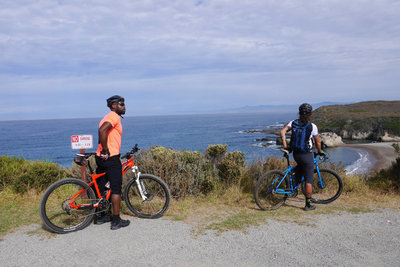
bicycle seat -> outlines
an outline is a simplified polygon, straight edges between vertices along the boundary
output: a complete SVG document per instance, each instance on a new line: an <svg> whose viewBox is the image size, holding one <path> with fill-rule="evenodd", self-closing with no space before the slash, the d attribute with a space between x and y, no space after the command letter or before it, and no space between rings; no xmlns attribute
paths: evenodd
<svg viewBox="0 0 400 267"><path fill-rule="evenodd" d="M96 154L96 152L90 152L86 153L77 153L74 158L74 162L79 165L81 166L85 166L88 165L88 158L91 156Z"/></svg>
<svg viewBox="0 0 400 267"><path fill-rule="evenodd" d="M282 148L280 148L280 152L281 151L287 155L289 155L291 152L289 150Z"/></svg>
<svg viewBox="0 0 400 267"><path fill-rule="evenodd" d="M76 156L84 157L84 158L88 159L90 156L95 155L96 155L96 152L89 152L85 153L77 153Z"/></svg>

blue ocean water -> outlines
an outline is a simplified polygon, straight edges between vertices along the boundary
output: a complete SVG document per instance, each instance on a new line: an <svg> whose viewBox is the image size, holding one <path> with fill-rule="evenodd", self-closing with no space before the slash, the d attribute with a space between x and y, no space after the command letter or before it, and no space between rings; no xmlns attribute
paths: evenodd
<svg viewBox="0 0 400 267"><path fill-rule="evenodd" d="M140 148L146 149L152 146L158 145L173 149L186 150L194 150L204 152L209 145L216 144L227 144L229 151L239 150L245 153L248 162L282 154L274 143L275 135L255 131L263 129L279 128L297 116L292 113L241 113L230 114L175 115L165 116L148 116L126 117L122 119L123 131L121 154L129 150L137 143ZM92 134L94 139L94 151L97 146L97 131L100 118L80 119L34 120L24 121L0 121L0 155L23 157L28 160L42 160L54 162L64 166L71 166L74 154L80 151L71 149L71 135ZM351 171L359 166L354 166L361 157L360 151L343 147L328 150L332 161L337 162L342 161ZM270 138L271 146L267 147L261 146L267 141L256 141L263 138ZM368 154L364 158L368 161Z"/></svg>

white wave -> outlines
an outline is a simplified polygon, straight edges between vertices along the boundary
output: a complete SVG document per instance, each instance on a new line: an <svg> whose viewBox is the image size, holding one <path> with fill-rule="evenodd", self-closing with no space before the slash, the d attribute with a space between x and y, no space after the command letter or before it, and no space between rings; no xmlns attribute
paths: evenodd
<svg viewBox="0 0 400 267"><path fill-rule="evenodd" d="M261 147L265 148L266 147L272 147L276 145L276 142L274 141L265 141L267 142L263 142L251 144L251 146Z"/></svg>
<svg viewBox="0 0 400 267"><path fill-rule="evenodd" d="M265 147L264 144L265 143L256 143L251 145L252 146L261 147Z"/></svg>
<svg viewBox="0 0 400 267"><path fill-rule="evenodd" d="M358 153L359 157L355 162L350 165L346 166L346 168L345 169L347 174L359 174L367 172L372 166L372 162L370 156L370 154L366 151L360 151L356 153Z"/></svg>
<svg viewBox="0 0 400 267"><path fill-rule="evenodd" d="M274 123L276 124L268 125L268 127L273 128L281 128L285 126L285 124L281 123Z"/></svg>

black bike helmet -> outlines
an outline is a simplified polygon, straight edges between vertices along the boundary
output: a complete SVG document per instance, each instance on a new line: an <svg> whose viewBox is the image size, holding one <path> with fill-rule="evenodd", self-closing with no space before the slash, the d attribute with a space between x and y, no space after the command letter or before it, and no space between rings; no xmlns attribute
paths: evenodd
<svg viewBox="0 0 400 267"><path fill-rule="evenodd" d="M307 103L304 103L299 106L299 114L302 115L308 115L312 113L312 107L311 105Z"/></svg>
<svg viewBox="0 0 400 267"><path fill-rule="evenodd" d="M111 108L112 104L116 102L124 101L124 98L118 95L113 95L115 96L112 96L106 100L107 102L107 107Z"/></svg>

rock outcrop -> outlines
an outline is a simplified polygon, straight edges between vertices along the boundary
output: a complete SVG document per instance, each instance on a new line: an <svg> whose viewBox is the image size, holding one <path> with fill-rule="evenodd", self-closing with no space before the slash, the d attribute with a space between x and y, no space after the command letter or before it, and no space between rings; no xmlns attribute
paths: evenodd
<svg viewBox="0 0 400 267"><path fill-rule="evenodd" d="M341 137L336 134L332 132L324 132L326 133L321 133L319 134L321 142L323 142L326 146L330 147L334 147L339 146L344 144Z"/></svg>
<svg viewBox="0 0 400 267"><path fill-rule="evenodd" d="M387 142L400 142L400 137L398 136L391 135L385 132L385 135L381 137L382 138L378 141Z"/></svg>

